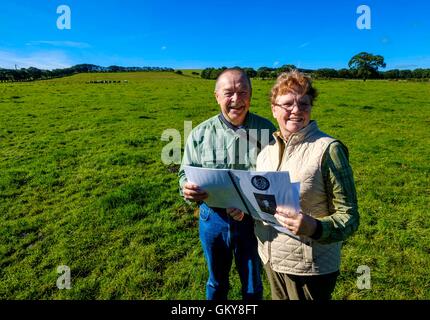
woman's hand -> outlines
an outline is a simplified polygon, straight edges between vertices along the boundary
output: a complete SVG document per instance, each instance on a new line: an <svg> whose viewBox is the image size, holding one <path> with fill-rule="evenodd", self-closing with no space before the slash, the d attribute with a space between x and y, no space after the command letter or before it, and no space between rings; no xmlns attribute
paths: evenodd
<svg viewBox="0 0 430 320"><path fill-rule="evenodd" d="M316 219L312 218L312 217L301 212L298 213L291 209L283 207L277 207L276 212L274 216L281 225L286 228L290 230L293 234L298 235L312 236L316 230L317 224Z"/></svg>

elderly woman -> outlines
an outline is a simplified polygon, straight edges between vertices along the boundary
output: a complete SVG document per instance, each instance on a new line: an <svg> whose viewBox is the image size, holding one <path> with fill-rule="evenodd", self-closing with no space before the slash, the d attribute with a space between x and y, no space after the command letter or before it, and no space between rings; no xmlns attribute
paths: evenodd
<svg viewBox="0 0 430 320"><path fill-rule="evenodd" d="M273 299L289 299L326 300L331 298L339 272L342 241L348 237L358 228L359 220L356 193L352 170L348 161L348 150L344 144L319 130L316 121L310 120L313 102L317 94L309 77L295 70L280 75L272 89L271 96L271 110L279 125L279 131L274 133L275 141L262 150L257 159L257 171L289 171L292 182L300 182L300 213L288 208L277 207L275 217L281 225L287 228L294 234L300 236L300 241L260 221L256 221L255 232L258 239L258 250L269 279Z"/></svg>

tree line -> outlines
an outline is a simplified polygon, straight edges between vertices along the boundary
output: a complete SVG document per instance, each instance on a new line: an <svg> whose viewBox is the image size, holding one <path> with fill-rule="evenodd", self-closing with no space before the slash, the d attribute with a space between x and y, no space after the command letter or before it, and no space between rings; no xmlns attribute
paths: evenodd
<svg viewBox="0 0 430 320"><path fill-rule="evenodd" d="M256 70L252 68L242 68L250 78L273 79L277 78L282 72L287 72L293 69L297 69L302 72L309 74L314 78L325 79L337 78L346 79L363 79L364 81L368 79L430 79L430 69L418 68L414 70L402 70L396 69L385 71L378 70L380 67L385 69L386 65L382 56L364 52L362 52L353 56L348 63L349 69L343 68L338 70L331 68L322 68L314 70L297 68L293 65L288 64L277 68L261 67ZM201 73L201 77L207 79L216 79L221 72L227 68L225 66L220 68L206 68Z"/></svg>
<svg viewBox="0 0 430 320"><path fill-rule="evenodd" d="M106 67L90 64L80 64L68 68L48 70L44 70L32 67L28 68L12 69L4 69L0 68L0 81L28 81L50 79L68 76L79 73L98 72L126 72L149 71L161 71L172 72L175 70L171 68L153 67L125 67L113 65L113 66Z"/></svg>
<svg viewBox="0 0 430 320"><path fill-rule="evenodd" d="M417 68L413 70L404 70L394 69L386 71L379 71L370 73L366 79L430 79L430 69ZM297 68L300 71L309 74L314 78L323 79L339 78L344 79L363 79L363 76L357 70L347 69L346 68L340 69L324 68L313 70ZM288 69L283 67L279 68L275 68L261 67L256 70L252 68L243 68L250 78L273 79L277 78L282 72L288 71ZM221 68L207 68L201 71L201 77L207 79L216 79L221 72L227 68L223 67Z"/></svg>

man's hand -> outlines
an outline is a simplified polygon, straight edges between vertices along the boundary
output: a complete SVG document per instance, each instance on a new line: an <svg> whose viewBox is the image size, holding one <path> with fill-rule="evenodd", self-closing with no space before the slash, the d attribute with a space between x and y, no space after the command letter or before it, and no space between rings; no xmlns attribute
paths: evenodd
<svg viewBox="0 0 430 320"><path fill-rule="evenodd" d="M241 221L243 218L245 214L240 210L236 208L227 208L226 210L227 214L231 216L234 220L239 221Z"/></svg>
<svg viewBox="0 0 430 320"><path fill-rule="evenodd" d="M208 194L197 185L189 182L186 182L183 187L183 195L185 199L192 201L201 201L207 198Z"/></svg>
<svg viewBox="0 0 430 320"><path fill-rule="evenodd" d="M290 230L293 234L298 235L312 236L316 230L317 224L316 220L312 217L301 212L298 213L291 209L286 208L282 207L276 207L276 213L274 216L280 224Z"/></svg>

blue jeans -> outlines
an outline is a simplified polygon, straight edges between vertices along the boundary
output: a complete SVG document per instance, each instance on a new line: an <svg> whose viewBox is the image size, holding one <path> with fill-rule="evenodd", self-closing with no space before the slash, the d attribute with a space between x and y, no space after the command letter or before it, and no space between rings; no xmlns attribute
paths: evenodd
<svg viewBox="0 0 430 320"><path fill-rule="evenodd" d="M209 300L227 300L229 288L229 274L234 256L242 287L242 296L243 300L262 300L261 262L257 250L257 242L254 232L254 222L251 216L246 214L242 221L236 221L226 214L224 209L212 209L204 203L200 207L199 230L200 238L205 258L208 266L209 276L206 287L206 298Z"/></svg>

